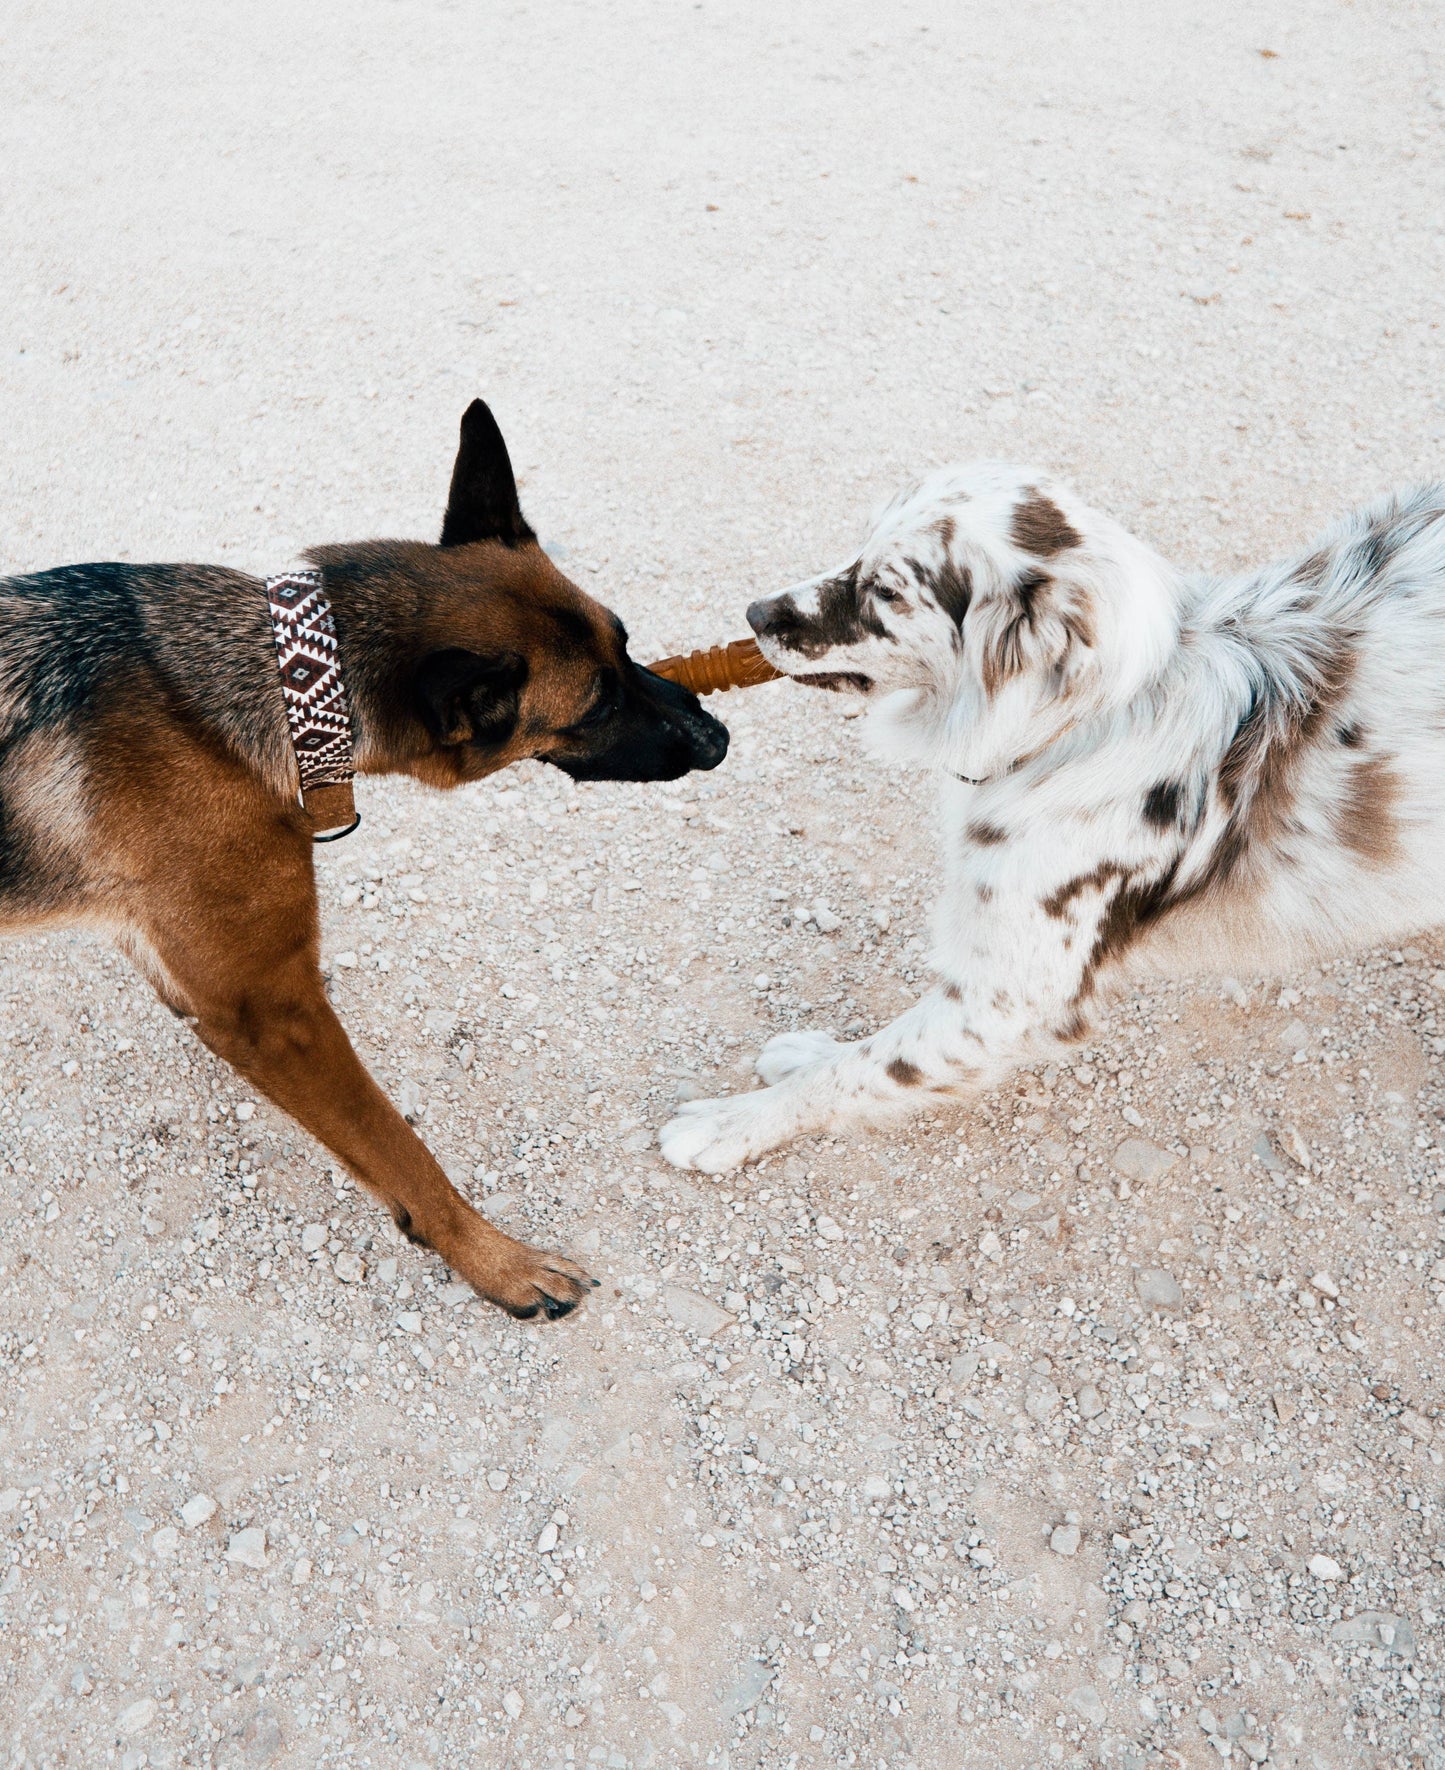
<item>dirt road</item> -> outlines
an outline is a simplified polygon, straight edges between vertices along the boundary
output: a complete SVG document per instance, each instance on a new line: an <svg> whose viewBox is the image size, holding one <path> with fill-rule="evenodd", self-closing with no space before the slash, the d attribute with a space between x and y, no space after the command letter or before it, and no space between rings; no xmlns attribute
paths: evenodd
<svg viewBox="0 0 1445 1770"><path fill-rule="evenodd" d="M787 1025L872 1026L919 991L932 883L928 787L878 773L837 704L779 683L730 698L735 750L722 771L663 790L588 788L533 768L448 798L365 783L361 832L319 858L334 995L362 1050L452 1170L503 1223L579 1252L606 1282L578 1320L522 1329L483 1309L391 1230L315 1148L208 1058L96 937L61 933L0 948L0 1736L6 1765L516 1767L936 1770L1264 1763L1301 1770L1445 1764L1441 1698L1445 947L1435 940L1284 980L1152 990L1119 1005L1075 1063L1043 1069L980 1109L846 1146L813 1142L723 1182L663 1170L654 1134L677 1098L740 1085L762 1040ZM642 657L736 635L748 596L841 558L881 497L941 460L989 455L1044 462L1184 563L1225 568L1289 548L1364 494L1445 468L1440 11L1429 4L759 5L158 5L11 4L0 23L0 571L97 558L191 558L273 569L309 541L437 531L459 413L483 392L513 443L527 512L566 569L622 612Z"/></svg>

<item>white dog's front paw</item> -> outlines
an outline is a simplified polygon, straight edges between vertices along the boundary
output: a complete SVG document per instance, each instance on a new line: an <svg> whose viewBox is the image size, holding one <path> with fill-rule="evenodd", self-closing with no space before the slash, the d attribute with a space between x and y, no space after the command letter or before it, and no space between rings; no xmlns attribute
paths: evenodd
<svg viewBox="0 0 1445 1770"><path fill-rule="evenodd" d="M768 1152L792 1133L781 1122L769 1089L754 1094L690 1102L661 1130L659 1142L663 1155L672 1165L714 1173L728 1172Z"/></svg>
<svg viewBox="0 0 1445 1770"><path fill-rule="evenodd" d="M796 1030L774 1036L766 1043L756 1061L756 1072L766 1084L772 1085L795 1071L824 1061L833 1055L839 1047L839 1042L828 1033L816 1030Z"/></svg>

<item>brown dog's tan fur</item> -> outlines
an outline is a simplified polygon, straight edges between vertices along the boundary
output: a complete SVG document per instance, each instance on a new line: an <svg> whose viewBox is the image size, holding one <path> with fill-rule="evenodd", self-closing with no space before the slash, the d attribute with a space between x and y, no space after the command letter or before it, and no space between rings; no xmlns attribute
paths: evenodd
<svg viewBox="0 0 1445 1770"><path fill-rule="evenodd" d="M575 1262L515 1242L477 1214L363 1067L327 999L322 978L311 827L300 805L261 583L214 567L91 567L0 582L0 929L82 921L107 927L208 1046L341 1159L414 1240L434 1249L482 1294L517 1316L566 1314L591 1282ZM726 736L686 692L647 676L628 660L621 624L553 567L521 519L505 451L484 407L468 412L448 520L451 546L390 542L316 551L333 607L351 700L358 771L407 774L434 787L455 787L530 756L551 760L581 778L666 778L721 760ZM479 496L458 504L470 426L492 476ZM95 628L98 603L113 617Z"/></svg>

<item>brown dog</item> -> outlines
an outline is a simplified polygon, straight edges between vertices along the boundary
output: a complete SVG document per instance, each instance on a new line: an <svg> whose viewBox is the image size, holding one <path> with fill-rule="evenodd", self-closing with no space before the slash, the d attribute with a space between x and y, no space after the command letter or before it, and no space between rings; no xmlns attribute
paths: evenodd
<svg viewBox="0 0 1445 1770"><path fill-rule="evenodd" d="M320 970L311 822L302 808L266 599L259 580L218 566L97 564L0 580L0 930L79 922L107 927L204 1042L337 1155L416 1242L433 1248L483 1295L519 1317L566 1315L591 1282L575 1263L516 1242L489 1224L465 1201L361 1064L327 1000ZM523 758L541 758L579 779L666 780L722 761L728 734L688 692L643 670L628 657L622 623L555 569L521 514L507 451L490 411L479 400L466 412L440 544L375 542L319 548L311 555L334 613L358 772L404 773L441 788L480 778Z"/></svg>

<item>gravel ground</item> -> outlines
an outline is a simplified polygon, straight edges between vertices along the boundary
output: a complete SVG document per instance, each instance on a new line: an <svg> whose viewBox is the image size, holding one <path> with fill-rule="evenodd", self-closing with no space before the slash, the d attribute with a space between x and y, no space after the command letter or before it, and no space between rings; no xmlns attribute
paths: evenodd
<svg viewBox="0 0 1445 1770"><path fill-rule="evenodd" d="M364 784L362 831L319 859L332 991L361 1049L450 1169L505 1226L577 1251L605 1283L579 1317L553 1328L510 1325L404 1243L314 1146L213 1062L94 937L51 933L0 950L0 1194L15 1223L0 1249L0 1736L7 1766L546 1766L1032 1770L1032 1766L1443 1766L1445 945L1433 939L1279 980L1152 988L1120 1003L1088 1049L971 1111L846 1144L817 1139L720 1182L665 1170L654 1137L676 1100L737 1085L766 1036L792 1025L873 1026L920 991L932 879L928 784L877 773L839 706L779 683L730 699L735 750L722 771L662 789L583 788L531 767L444 799L401 784ZM1432 4L817 5L423 6L127 8L19 2L1 20L0 570L103 557L283 564L303 542L436 530L459 412L483 391L511 437L529 513L566 569L621 610L645 655L735 635L748 596L836 559L908 473L970 454L1041 460L1181 561L1225 568L1287 548L1367 492L1442 470L1445 63Z"/></svg>

